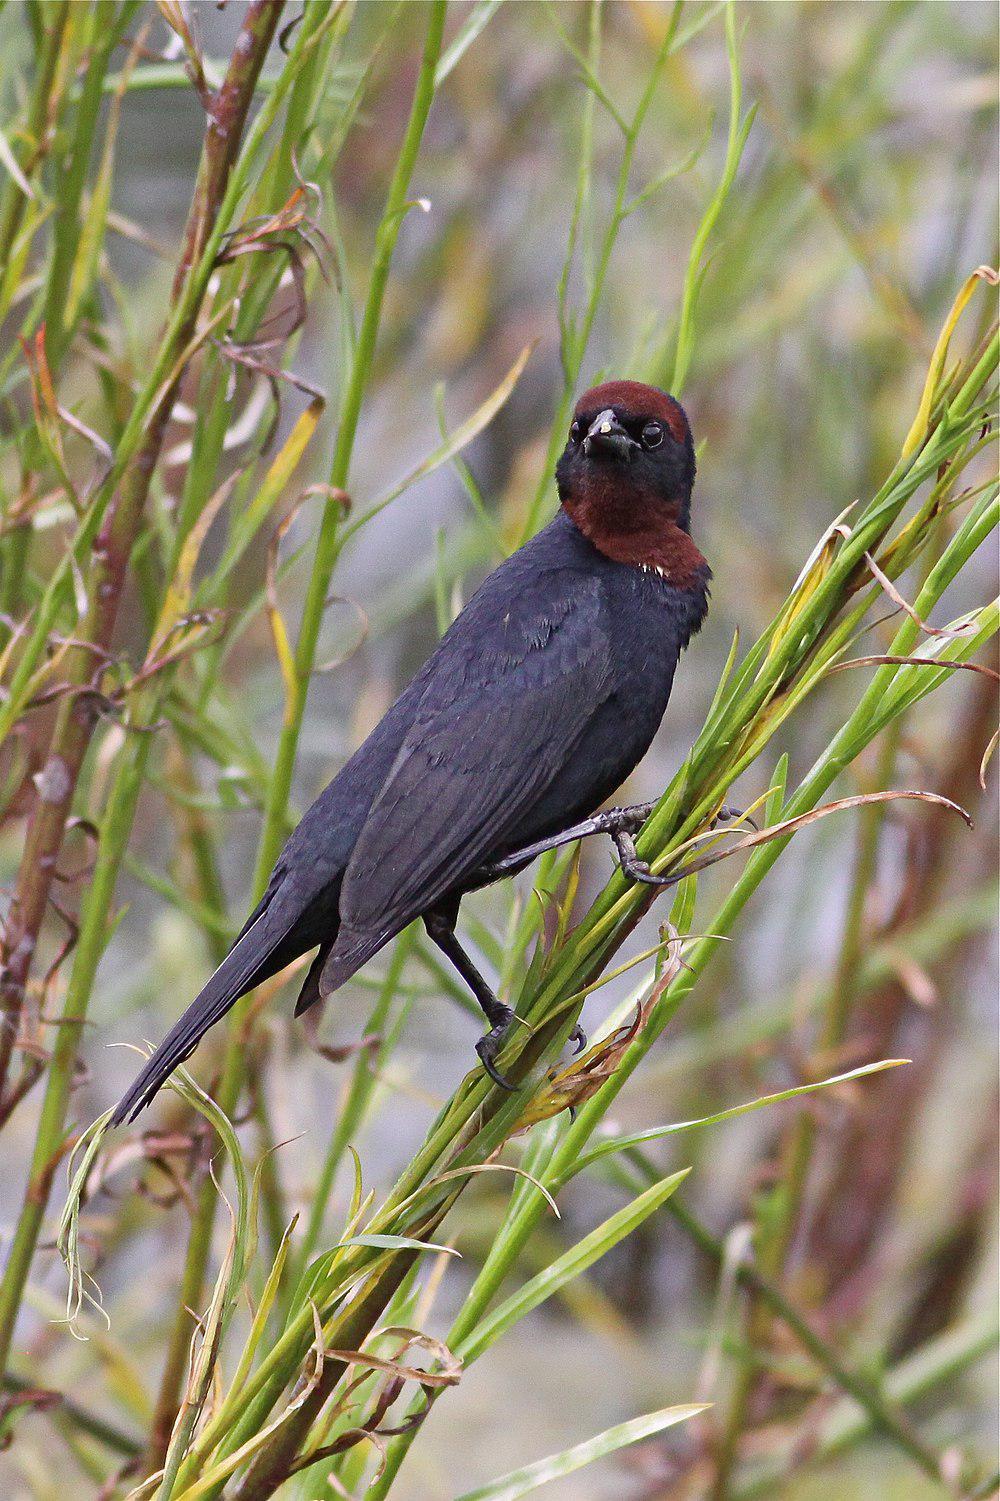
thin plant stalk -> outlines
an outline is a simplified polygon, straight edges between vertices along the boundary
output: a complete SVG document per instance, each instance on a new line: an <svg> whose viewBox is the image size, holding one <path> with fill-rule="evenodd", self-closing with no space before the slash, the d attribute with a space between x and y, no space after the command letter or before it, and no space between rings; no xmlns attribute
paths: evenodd
<svg viewBox="0 0 1000 1501"><path fill-rule="evenodd" d="M0 1369L6 1366L21 1295L58 1158L75 1057L94 972L106 939L104 915L110 908L117 863L123 853L128 821L115 809L98 853L104 911L94 904L97 874L89 895L94 922L82 935L74 956L74 968L53 1053L24 1202L0 1291ZM0 1090L4 1086L34 943L48 904L49 892L75 786L96 720L93 702L80 691L70 691L62 699L48 755L49 778L44 780L29 831L5 941L7 960L3 993L4 1015L0 1039ZM183 346L189 341L201 300L184 291L198 278L195 269L204 258L226 193L257 76L277 26L284 0L253 0L246 10L231 69L219 92L208 125L200 175L175 283L177 302L190 301L188 320L177 327L176 340ZM88 582L88 614L81 633L83 644L72 649L65 668L72 689L81 689L109 646L133 539L176 393L176 376L160 399L139 458L131 470L95 546L93 571ZM137 752L134 766L123 768L122 793L135 802L147 755L144 748Z"/></svg>

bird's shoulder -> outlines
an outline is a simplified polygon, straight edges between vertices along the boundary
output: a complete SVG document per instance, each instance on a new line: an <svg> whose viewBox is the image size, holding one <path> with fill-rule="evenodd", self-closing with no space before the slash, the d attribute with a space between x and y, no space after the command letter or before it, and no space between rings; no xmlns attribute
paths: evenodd
<svg viewBox="0 0 1000 1501"><path fill-rule="evenodd" d="M570 672L585 661L597 666L610 652L612 629L605 583L563 527L551 525L504 561L483 581L444 636L426 666L418 717L470 692L482 691L516 676L527 687L532 680Z"/></svg>

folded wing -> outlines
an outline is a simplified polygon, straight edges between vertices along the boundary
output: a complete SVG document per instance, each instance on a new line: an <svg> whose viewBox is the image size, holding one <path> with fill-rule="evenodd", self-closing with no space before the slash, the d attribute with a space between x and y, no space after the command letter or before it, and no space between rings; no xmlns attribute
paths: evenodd
<svg viewBox="0 0 1000 1501"><path fill-rule="evenodd" d="M545 578L511 601L496 619L469 619L469 652L452 649L442 655L442 670L432 673L394 766L364 824L345 873L340 902L341 930L325 968L321 988L325 995L338 986L386 940L456 887L487 859L532 832L532 814L549 788L569 771L583 732L610 690L610 646L598 583L575 575L573 589L547 589Z"/></svg>

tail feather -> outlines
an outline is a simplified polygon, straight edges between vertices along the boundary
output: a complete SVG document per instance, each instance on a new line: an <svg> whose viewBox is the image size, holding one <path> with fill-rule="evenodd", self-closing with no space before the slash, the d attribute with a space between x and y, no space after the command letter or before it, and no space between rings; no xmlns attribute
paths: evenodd
<svg viewBox="0 0 1000 1501"><path fill-rule="evenodd" d="M356 973L394 934L394 928L379 932L366 932L342 926L325 959L318 979L317 996L324 998L335 991Z"/></svg>
<svg viewBox="0 0 1000 1501"><path fill-rule="evenodd" d="M298 1017L321 999L320 978L331 948L330 944L320 947L310 966L300 991L294 1010L294 1015Z"/></svg>
<svg viewBox="0 0 1000 1501"><path fill-rule="evenodd" d="M111 1123L116 1126L134 1119L152 1099L176 1068L191 1054L207 1031L230 1010L237 1000L275 969L267 965L292 926L291 922L275 923L273 907L265 907L246 929L204 987L147 1062L114 1111Z"/></svg>

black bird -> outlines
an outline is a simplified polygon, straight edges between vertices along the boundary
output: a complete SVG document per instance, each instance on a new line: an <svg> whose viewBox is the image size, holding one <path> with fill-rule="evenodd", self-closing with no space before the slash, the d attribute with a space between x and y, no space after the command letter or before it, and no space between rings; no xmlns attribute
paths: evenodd
<svg viewBox="0 0 1000 1501"><path fill-rule="evenodd" d="M695 460L689 424L677 400L650 386L618 380L600 385L580 398L556 473L561 507L554 520L485 579L410 685L303 817L278 858L265 893L219 968L139 1074L113 1114L115 1124L135 1117L210 1028L247 992L306 952L318 948L297 1003L296 1014L344 984L371 956L417 917L472 988L491 1026L476 1047L491 1077L504 1084L493 1063L512 1012L498 1000L460 945L454 931L462 895L527 863L539 850L592 831L611 833L629 874L656 881L636 859L631 839L650 808L614 810L589 819L645 755L666 708L679 655L706 615L710 570L688 533Z"/></svg>

